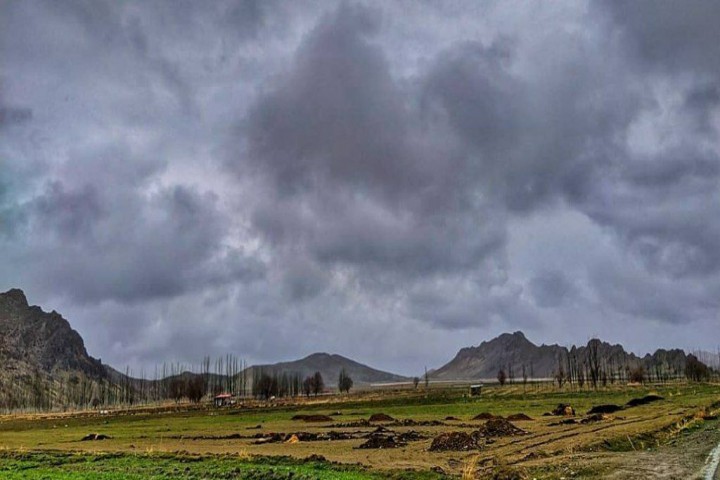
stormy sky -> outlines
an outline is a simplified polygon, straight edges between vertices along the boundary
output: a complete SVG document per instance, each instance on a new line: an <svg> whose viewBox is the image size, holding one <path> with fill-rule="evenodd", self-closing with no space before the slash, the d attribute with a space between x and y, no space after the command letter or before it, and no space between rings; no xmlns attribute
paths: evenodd
<svg viewBox="0 0 720 480"><path fill-rule="evenodd" d="M337 352L374 366L410 374L445 363L457 350L507 331L523 330L536 343L584 343L594 335L642 353L661 347L716 350L720 337L720 3L705 1L562 2L308 1L1 1L0 6L0 290L22 287L33 304L60 311L83 336L90 354L118 367L148 368L159 361L199 362L203 356L233 353L252 363L292 359L317 351Z"/></svg>

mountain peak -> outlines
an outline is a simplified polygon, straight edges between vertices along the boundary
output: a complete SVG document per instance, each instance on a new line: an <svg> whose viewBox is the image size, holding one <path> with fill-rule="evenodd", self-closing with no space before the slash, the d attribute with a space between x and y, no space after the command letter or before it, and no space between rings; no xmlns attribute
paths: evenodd
<svg viewBox="0 0 720 480"><path fill-rule="evenodd" d="M26 297L24 293L21 289L14 288L0 294L0 299L16 307L29 307L28 302Z"/></svg>
<svg viewBox="0 0 720 480"><path fill-rule="evenodd" d="M503 344L512 345L519 345L532 344L525 336L522 331L517 331L513 333L504 333L496 337L495 341L498 341Z"/></svg>

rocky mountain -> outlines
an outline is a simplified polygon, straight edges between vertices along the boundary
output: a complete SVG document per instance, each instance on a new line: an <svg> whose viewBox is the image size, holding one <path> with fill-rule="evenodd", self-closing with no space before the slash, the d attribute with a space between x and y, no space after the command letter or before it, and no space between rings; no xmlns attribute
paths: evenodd
<svg viewBox="0 0 720 480"><path fill-rule="evenodd" d="M58 312L52 311L48 313L37 306L30 306L22 290L14 289L0 294L0 357L6 373L29 374L38 371L49 375L58 371L74 371L81 372L91 378L104 378L105 370L101 362L88 355L82 338Z"/></svg>
<svg viewBox="0 0 720 480"><path fill-rule="evenodd" d="M563 347L556 345L544 345L538 346L529 341L521 331L512 334L508 333L503 334L489 341L483 342L478 346L462 348L450 362L433 372L431 378L439 380L453 380L494 379L500 369L511 370L520 378L524 364L528 375L535 378L551 377L558 362L558 357L568 351Z"/></svg>
<svg viewBox="0 0 720 480"><path fill-rule="evenodd" d="M304 358L293 361L249 367L251 377L261 371L272 374L276 373L299 374L304 377L312 374L317 371L321 373L327 387L336 386L340 371L344 368L351 378L356 386L377 383L397 382L408 381L406 377L375 369L337 354L315 353Z"/></svg>
<svg viewBox="0 0 720 480"><path fill-rule="evenodd" d="M505 333L489 341L483 342L478 346L461 349L453 359L432 374L432 378L438 380L466 380L495 379L501 368L508 375L518 379L522 378L523 368L529 378L552 378L560 371L566 376L571 373L588 378L593 365L606 376L617 378L627 378L632 370L642 366L647 376L652 378L673 377L683 376L687 356L684 351L678 349L670 350L661 349L640 358L631 352L627 352L622 345L614 345L594 339L584 346L567 348L559 345L537 345L528 340L523 333L518 331L512 334Z"/></svg>

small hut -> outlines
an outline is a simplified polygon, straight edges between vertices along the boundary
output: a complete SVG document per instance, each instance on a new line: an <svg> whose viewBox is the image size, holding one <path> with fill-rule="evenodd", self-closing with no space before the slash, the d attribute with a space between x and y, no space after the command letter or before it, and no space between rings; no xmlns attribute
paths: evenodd
<svg viewBox="0 0 720 480"><path fill-rule="evenodd" d="M229 393L223 393L215 396L213 400L214 402L214 406L218 408L221 407L233 404L232 400L233 396Z"/></svg>
<svg viewBox="0 0 720 480"><path fill-rule="evenodd" d="M484 384L472 384L474 385L470 385L470 395L471 397L480 396L483 385Z"/></svg>

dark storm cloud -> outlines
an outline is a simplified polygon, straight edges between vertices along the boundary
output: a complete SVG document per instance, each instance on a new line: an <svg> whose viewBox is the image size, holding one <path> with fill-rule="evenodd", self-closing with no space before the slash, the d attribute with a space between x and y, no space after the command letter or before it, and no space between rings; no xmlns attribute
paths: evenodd
<svg viewBox="0 0 720 480"><path fill-rule="evenodd" d="M241 351L252 359L276 360L278 348L290 357L316 350L340 350L349 355L374 355L388 367L421 361L406 340L409 334L436 359L446 359L448 348L481 341L491 331L530 329L548 342L584 340L598 324L661 325L671 333L693 321L705 326L716 317L720 295L720 150L718 143L720 46L714 4L701 2L601 2L529 5L506 2L483 5L368 2L64 2L5 2L0 17L0 246L3 252L0 286L25 288L35 301L64 310L87 338L113 360L147 363L175 356L191 361L215 350ZM671 335L646 339L648 346Z"/></svg>
<svg viewBox="0 0 720 480"><path fill-rule="evenodd" d="M251 110L248 119L249 155L257 170L270 181L274 191L254 212L254 225L275 245L291 244L325 265L344 264L361 269L404 272L411 276L475 269L480 261L503 243L502 218L476 198L466 161L456 151L427 142L421 113L410 104L410 94L392 78L384 52L372 41L379 27L378 11L345 5L321 20L300 45L290 69Z"/></svg>
<svg viewBox="0 0 720 480"><path fill-rule="evenodd" d="M29 121L32 119L32 110L27 108L8 107L0 105L0 128Z"/></svg>
<svg viewBox="0 0 720 480"><path fill-rule="evenodd" d="M609 13L612 22L611 27L618 29L627 43L628 53L641 60L647 65L660 70L675 73L708 73L715 76L720 72L720 59L716 53L720 42L720 33L716 27L716 21L720 13L720 7L717 3L700 0L692 0L681 2L666 0L657 1L645 0L630 2L614 0L593 2L598 10Z"/></svg>
<svg viewBox="0 0 720 480"><path fill-rule="evenodd" d="M251 158L258 158L280 188L291 193L299 188L310 189L318 186L316 182L325 180L342 182L350 186L356 185L367 189L384 188L392 192L398 187L411 188L419 182L427 183L417 159L411 157L407 138L408 118L402 93L391 78L383 51L368 41L379 26L374 12L345 4L335 13L321 21L303 42L294 58L292 70L284 75L272 92L260 100L251 111L248 135L251 147Z"/></svg>
<svg viewBox="0 0 720 480"><path fill-rule="evenodd" d="M532 296L535 303L542 308L550 308L559 306L569 298L575 295L576 289L569 279L560 271L546 271L540 273L532 278L529 283L529 291Z"/></svg>
<svg viewBox="0 0 720 480"><path fill-rule="evenodd" d="M69 190L60 183L51 183L40 196L20 208L26 221L25 234L30 237L26 246L8 257L20 264L35 255L43 259L38 275L37 284L48 290L63 293L78 302L96 302L111 300L132 303L158 298L176 296L192 289L202 289L212 284L256 279L262 276L262 264L256 260L245 258L238 249L225 248L222 244L226 221L218 210L216 196L180 186L160 190L146 199L141 199L130 192L114 190L99 192L97 188L87 184L75 191Z"/></svg>

